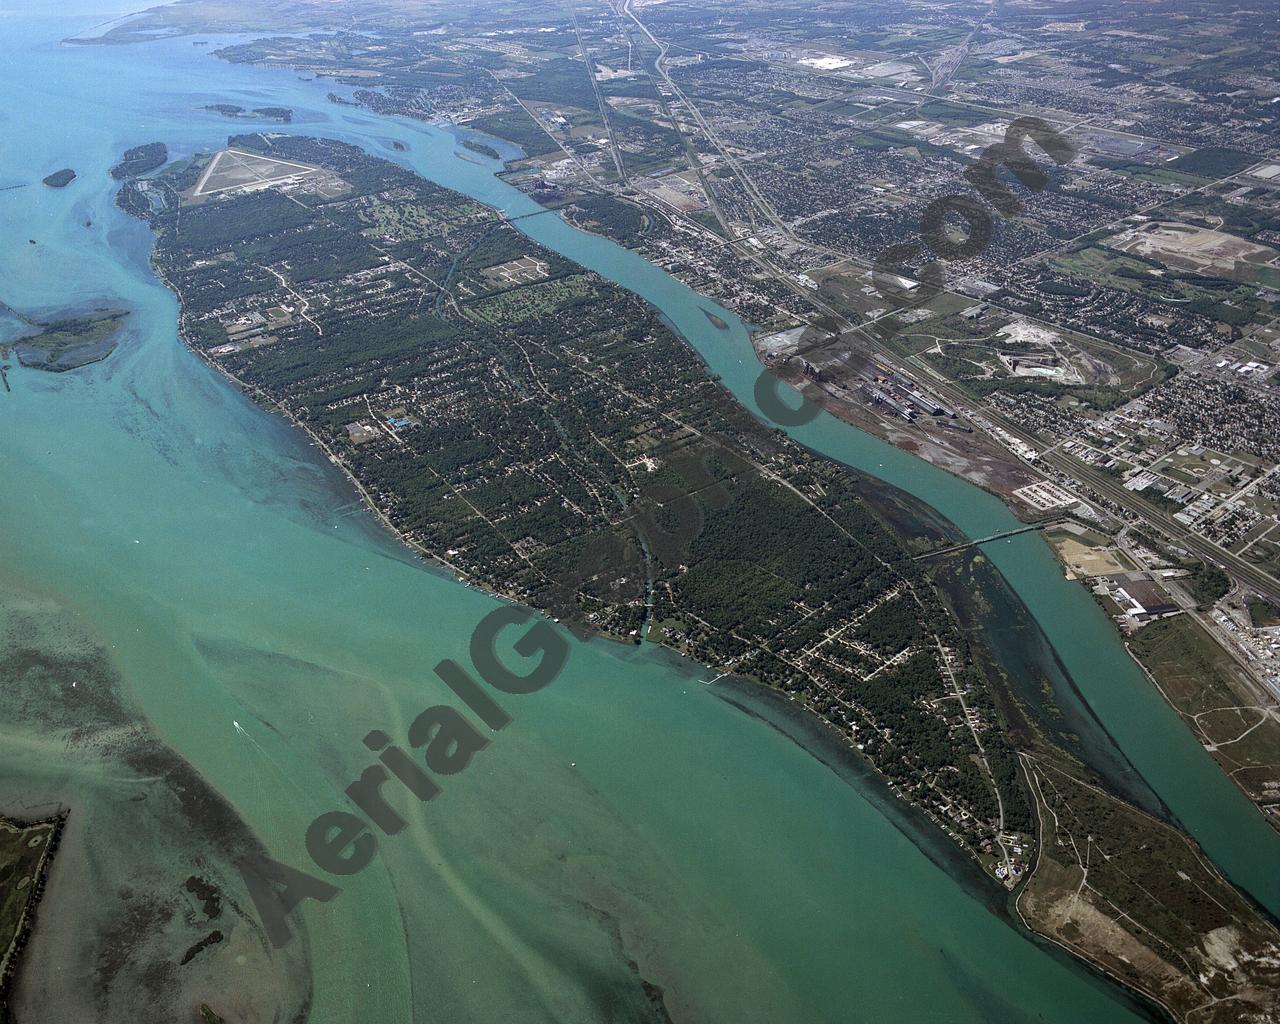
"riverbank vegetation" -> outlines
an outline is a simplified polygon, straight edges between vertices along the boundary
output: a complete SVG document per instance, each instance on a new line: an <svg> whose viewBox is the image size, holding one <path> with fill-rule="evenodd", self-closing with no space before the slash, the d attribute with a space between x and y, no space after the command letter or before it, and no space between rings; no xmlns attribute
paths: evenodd
<svg viewBox="0 0 1280 1024"><path fill-rule="evenodd" d="M1263 700L1228 653L1188 614L1144 624L1128 641L1129 649L1145 668L1202 745L1254 802L1259 804L1272 825L1280 829L1280 783L1274 753L1280 749L1280 725L1269 702Z"/></svg>
<svg viewBox="0 0 1280 1024"><path fill-rule="evenodd" d="M118 180L146 174L164 165L168 158L167 146L162 142L154 142L130 148L123 155L120 161L110 169L111 176Z"/></svg>
<svg viewBox="0 0 1280 1024"><path fill-rule="evenodd" d="M1201 611L1210 609L1231 590L1231 580L1225 572L1217 567L1201 561L1196 561L1190 565L1191 573L1180 581L1196 602Z"/></svg>
<svg viewBox="0 0 1280 1024"><path fill-rule="evenodd" d="M9 1024L13 1019L9 1002L9 991L24 949L29 941L37 907L44 890L46 876L56 850L65 818L54 818L25 824L0 817L0 950L0 1024Z"/></svg>
<svg viewBox="0 0 1280 1024"><path fill-rule="evenodd" d="M1211 868L1193 843L1172 827L1116 799L1081 776L1047 760L1023 756L1037 806L1041 832L1036 869L1017 906L1031 926L1103 967L1108 973L1163 1003L1181 1020L1218 1024L1251 1020L1270 1020L1280 1008L1280 951L1275 928Z"/></svg>
<svg viewBox="0 0 1280 1024"><path fill-rule="evenodd" d="M607 195L585 195L576 199L565 211L574 223L612 239L629 248L633 248L640 244L643 235L651 226L653 217L634 204Z"/></svg>

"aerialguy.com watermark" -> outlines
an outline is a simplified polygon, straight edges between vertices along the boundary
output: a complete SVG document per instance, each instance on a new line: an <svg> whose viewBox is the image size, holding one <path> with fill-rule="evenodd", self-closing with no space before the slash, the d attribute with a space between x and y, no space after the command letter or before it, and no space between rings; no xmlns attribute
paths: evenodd
<svg viewBox="0 0 1280 1024"><path fill-rule="evenodd" d="M927 303L943 289L942 261L976 256L986 250L994 234L994 219L984 205L971 195L953 193L932 200L921 213L919 235L936 256L917 271L907 272L906 266L923 252L920 242L899 243L879 252L872 270L872 282L894 306L894 312ZM1002 217L1012 217L1022 213L1022 204L996 174L1002 166L1028 190L1042 192L1050 179L1024 149L1024 140L1029 137L1060 166L1074 159L1078 151L1068 139L1042 119L1028 116L1011 122L1002 141L987 147L963 175ZM821 406L802 395L800 406L787 406L778 391L779 379L765 367L757 379L753 393L761 413L780 426L800 426L815 419ZM968 230L963 239L953 238L945 225L952 214L964 220ZM825 341L795 353L800 355L829 343ZM898 329L890 322L889 334Z"/></svg>
<svg viewBox="0 0 1280 1024"><path fill-rule="evenodd" d="M351 876L367 868L377 854L380 836L395 836L408 824L381 790L393 780L398 799L401 786L425 805L443 791L436 777L454 775L466 769L474 756L491 742L484 732L456 707L440 703L424 709L407 729L407 745L419 754L428 771L381 729L370 730L362 742L378 759L345 789L346 795L365 817L341 808L319 814L306 829L305 846L315 866L332 876ZM514 651L523 658L539 660L522 674L504 665L495 650L499 634L506 626L526 624L534 613L516 606L503 606L483 616L470 638L470 656L476 673L491 689L507 695L525 695L546 687L559 673L569 657L569 641L549 623L537 620L514 643ZM342 890L328 880L265 857L242 861L238 867L272 945L279 949L294 938L287 917L305 900L328 902ZM446 658L435 667L436 674L492 734L511 723L511 716L471 674L455 661Z"/></svg>

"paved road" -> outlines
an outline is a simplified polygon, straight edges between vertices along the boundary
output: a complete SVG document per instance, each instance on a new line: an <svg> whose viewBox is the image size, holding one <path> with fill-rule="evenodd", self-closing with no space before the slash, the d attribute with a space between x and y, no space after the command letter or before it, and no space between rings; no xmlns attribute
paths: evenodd
<svg viewBox="0 0 1280 1024"><path fill-rule="evenodd" d="M1071 477L1082 481L1099 493L1170 534L1177 542L1205 560L1217 565L1264 595L1275 599L1280 597L1280 581L1258 567L1194 533L1165 513L1109 477L1071 456L1055 451L1044 455L1043 460Z"/></svg>
<svg viewBox="0 0 1280 1024"><path fill-rule="evenodd" d="M1173 537L1177 543L1212 564L1217 565L1264 596L1280 600L1280 581L1255 565L1201 537L1137 494L1124 488L1120 482L1070 455L1057 450L1042 451L1041 461L1088 486L1094 491ZM960 408L967 409L971 404L969 397L949 382L930 375L926 385ZM1042 442L985 406L981 414L1038 451L1042 449Z"/></svg>

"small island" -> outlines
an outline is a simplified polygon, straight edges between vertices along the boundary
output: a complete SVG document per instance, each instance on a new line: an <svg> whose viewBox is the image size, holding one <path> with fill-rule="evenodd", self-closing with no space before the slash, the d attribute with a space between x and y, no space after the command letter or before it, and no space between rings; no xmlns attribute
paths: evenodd
<svg viewBox="0 0 1280 1024"><path fill-rule="evenodd" d="M69 168L63 168L43 178L43 183L47 186L53 188L63 188L70 184L76 177L76 172Z"/></svg>
<svg viewBox="0 0 1280 1024"><path fill-rule="evenodd" d="M723 331L728 330L729 324L723 318L707 309L702 307L702 312L709 322L717 329Z"/></svg>
<svg viewBox="0 0 1280 1024"><path fill-rule="evenodd" d="M122 310L98 309L87 315L69 317L39 324L40 332L13 343L19 363L24 367L52 372L66 372L107 358L116 348L116 337L129 313Z"/></svg>
<svg viewBox="0 0 1280 1024"><path fill-rule="evenodd" d="M234 104L219 103L206 105L204 109L219 113L226 117L235 118L263 118L285 123L291 123L293 112L291 108L274 106L263 107L250 110Z"/></svg>
<svg viewBox="0 0 1280 1024"><path fill-rule="evenodd" d="M109 172L112 177L119 180L144 174L161 167L168 159L167 146L160 141L129 148L124 154L119 163L112 167Z"/></svg>
<svg viewBox="0 0 1280 1024"><path fill-rule="evenodd" d="M500 158L500 154L498 150L493 147L486 144L469 139L464 139L460 142L464 148L495 160Z"/></svg>

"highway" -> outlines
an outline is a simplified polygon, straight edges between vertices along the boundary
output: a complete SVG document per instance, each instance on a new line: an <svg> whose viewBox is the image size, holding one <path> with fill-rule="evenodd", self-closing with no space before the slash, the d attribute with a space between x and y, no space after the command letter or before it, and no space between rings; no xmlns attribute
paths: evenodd
<svg viewBox="0 0 1280 1024"><path fill-rule="evenodd" d="M1044 454L1043 461L1081 482L1169 535L1179 544L1203 559L1220 567L1264 596L1280 600L1280 581L1246 560L1201 537L1110 477L1073 457L1057 451Z"/></svg>
<svg viewBox="0 0 1280 1024"><path fill-rule="evenodd" d="M1280 601L1280 581L1258 567L1192 532L1173 518L1115 480L1074 457L1055 449L1042 452L1040 461L1080 483L1169 536L1198 557L1221 568L1262 595ZM668 74L664 66L669 46L657 38L631 8L631 0L622 0L618 13L630 19L659 51L654 68L739 178L746 192L773 224L794 240L794 233L784 224L731 154L727 153L703 116ZM734 248L833 317L842 328L848 321L756 254L744 252L730 236ZM919 378L924 369L929 385L958 409L969 409L972 401L968 395L928 368L918 368L907 375ZM981 414L1039 452L1044 443L985 406ZM871 351L893 366L895 360L862 324L851 329L868 343ZM717 217L724 223L709 187L703 185ZM969 43L968 38L959 50L962 57Z"/></svg>
<svg viewBox="0 0 1280 1024"><path fill-rule="evenodd" d="M594 58L583 40L576 11L571 10L570 14L577 41L599 110L600 115L609 140L610 151L619 180L624 186L628 184L626 171L608 111L608 106L603 95L596 75Z"/></svg>
<svg viewBox="0 0 1280 1024"><path fill-rule="evenodd" d="M1253 564L1201 537L1137 494L1123 487L1122 483L1076 458L1058 450L1042 451L1040 461L1088 487L1168 535L1178 544L1202 559L1221 568L1265 597L1280 599L1280 581ZM926 384L959 409L970 409L972 402L968 395L944 378L929 370ZM980 414L1039 452L1044 446L1044 442L985 406ZM859 335L871 342L874 351L892 365L895 360L865 332L858 331ZM919 377L923 375L917 371L908 375Z"/></svg>

